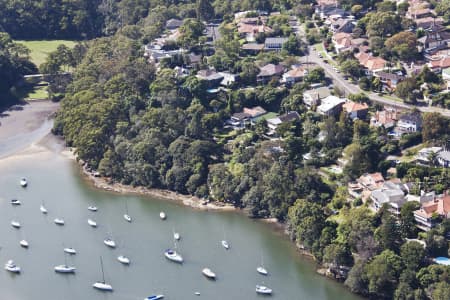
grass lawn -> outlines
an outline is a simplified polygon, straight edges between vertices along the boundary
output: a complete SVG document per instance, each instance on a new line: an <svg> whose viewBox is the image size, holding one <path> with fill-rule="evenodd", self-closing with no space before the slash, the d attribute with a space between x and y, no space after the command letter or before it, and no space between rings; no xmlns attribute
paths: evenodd
<svg viewBox="0 0 450 300"><path fill-rule="evenodd" d="M46 58L49 53L55 51L60 44L63 44L70 48L73 48L77 41L61 40L49 40L29 41L17 40L14 42L20 43L24 45L30 49L31 53L30 52L31 61L38 66L44 62Z"/></svg>
<svg viewBox="0 0 450 300"><path fill-rule="evenodd" d="M48 95L47 88L46 86L36 86L29 92L26 98L26 100L30 100L37 99L41 100L42 99L48 99Z"/></svg>

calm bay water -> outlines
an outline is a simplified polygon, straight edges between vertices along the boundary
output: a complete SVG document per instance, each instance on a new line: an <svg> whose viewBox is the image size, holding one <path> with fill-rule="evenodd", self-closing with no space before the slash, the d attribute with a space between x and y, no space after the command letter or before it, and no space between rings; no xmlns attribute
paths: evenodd
<svg viewBox="0 0 450 300"><path fill-rule="evenodd" d="M152 294L164 294L166 299L259 299L255 292L255 284L265 284L274 290L273 299L361 299L348 292L342 285L315 274L314 263L298 255L293 245L280 233L273 230L267 225L235 213L197 211L172 202L144 197L119 195L94 189L84 182L75 163L55 153L45 153L0 161L0 263L2 267L7 260L12 259L23 269L22 275L14 275L0 269L0 299L16 300L26 299L141 299ZM185 263L180 265L167 261L163 255L164 250L173 246L172 231L180 232L182 238L178 245L179 252L184 256ZM67 256L67 262L77 268L76 275L63 275L54 273L53 266L64 263L63 247L75 247L78 253L74 256ZM106 281L114 287L114 293L103 293L90 287L94 282L101 279L100 255L103 259ZM218 276L217 281L209 281L200 273L203 267L210 267ZM102 241L110 234L119 246L115 249L108 249ZM261 256L270 275L266 277L259 275L255 269L261 262ZM123 266L116 259L122 253L131 259L131 266ZM25 190L19 186L19 179L26 175L30 184ZM133 223L127 223L123 218L126 202ZM13 218L22 222L22 228L18 230L11 227L10 223ZM231 246L227 252L219 243L225 235ZM58 226L53 223L55 217L65 218L66 226ZM87 225L87 218L93 218L100 225L95 229ZM43 200L49 212L46 217L38 209ZM30 244L29 250L19 247L20 239L26 239ZM9 202L14 197L22 202L21 206L13 207ZM162 222L159 218L159 211L166 211L167 220ZM98 212L91 212L86 209L90 204L99 207ZM193 295L198 290L202 296Z"/></svg>

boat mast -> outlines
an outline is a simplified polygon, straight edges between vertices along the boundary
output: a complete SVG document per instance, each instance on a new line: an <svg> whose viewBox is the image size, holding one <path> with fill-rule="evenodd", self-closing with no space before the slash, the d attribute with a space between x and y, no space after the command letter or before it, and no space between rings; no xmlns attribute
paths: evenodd
<svg viewBox="0 0 450 300"><path fill-rule="evenodd" d="M105 280L103 266L102 256L100 256L101 269L102 273L102 283L104 283L105 285Z"/></svg>

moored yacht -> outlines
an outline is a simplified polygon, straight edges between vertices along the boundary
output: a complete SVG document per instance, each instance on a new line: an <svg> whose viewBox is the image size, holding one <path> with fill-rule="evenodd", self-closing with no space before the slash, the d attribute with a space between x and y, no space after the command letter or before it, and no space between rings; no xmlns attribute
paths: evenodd
<svg viewBox="0 0 450 300"><path fill-rule="evenodd" d="M24 239L19 242L20 246L24 248L28 248L29 247L29 243L25 240Z"/></svg>
<svg viewBox="0 0 450 300"><path fill-rule="evenodd" d="M181 255L176 252L176 251L171 249L167 249L164 253L165 257L170 260L179 263L183 263L183 259Z"/></svg>
<svg viewBox="0 0 450 300"><path fill-rule="evenodd" d="M66 247L65 249L64 247L64 252L69 254L74 255L77 253L75 249L71 247Z"/></svg>
<svg viewBox="0 0 450 300"><path fill-rule="evenodd" d="M268 275L268 272L264 267L260 266L257 268L257 272L263 275Z"/></svg>
<svg viewBox="0 0 450 300"><path fill-rule="evenodd" d="M11 222L12 227L16 228L20 228L21 226L20 222L14 220L12 221Z"/></svg>
<svg viewBox="0 0 450 300"><path fill-rule="evenodd" d="M54 267L54 271L58 273L75 273L76 268L65 264L63 265L59 265Z"/></svg>
<svg viewBox="0 0 450 300"><path fill-rule="evenodd" d="M216 274L213 272L208 268L204 268L202 271L202 274L208 278L211 279L215 280L216 278Z"/></svg>
<svg viewBox="0 0 450 300"><path fill-rule="evenodd" d="M153 295L148 297L147 297L143 300L154 300L163 299L164 297L164 295Z"/></svg>
<svg viewBox="0 0 450 300"><path fill-rule="evenodd" d="M45 206L43 205L45 204L41 204L40 206L40 210L43 214L47 214L48 211L47 210Z"/></svg>
<svg viewBox="0 0 450 300"><path fill-rule="evenodd" d="M228 250L230 247L227 241L226 240L222 240L221 243L224 248Z"/></svg>
<svg viewBox="0 0 450 300"><path fill-rule="evenodd" d="M88 210L95 212L99 209L95 206L90 206L89 205Z"/></svg>
<svg viewBox="0 0 450 300"><path fill-rule="evenodd" d="M106 283L105 280L103 266L102 258L100 257L101 266L102 274L102 281L98 281L93 284L93 287L102 291L113 291L113 289L111 285Z"/></svg>
<svg viewBox="0 0 450 300"><path fill-rule="evenodd" d="M269 288L265 286L260 285L256 285L256 293L260 294L264 294L268 295L272 294L272 289Z"/></svg>
<svg viewBox="0 0 450 300"><path fill-rule="evenodd" d="M128 257L121 255L119 256L117 257L119 258L117 258L119 262L123 264L128 265L130 264L130 259Z"/></svg>
<svg viewBox="0 0 450 300"><path fill-rule="evenodd" d="M115 241L109 238L108 238L104 240L104 244L107 246L111 248L115 248L116 246L116 245Z"/></svg>
<svg viewBox="0 0 450 300"><path fill-rule="evenodd" d="M21 205L21 202L17 199L13 199L10 201L12 205Z"/></svg>
<svg viewBox="0 0 450 300"><path fill-rule="evenodd" d="M13 260L9 260L5 265L5 270L6 270L13 273L19 273L21 272L21 268L15 264Z"/></svg>
<svg viewBox="0 0 450 300"><path fill-rule="evenodd" d="M20 183L21 186L23 187L27 187L27 183L28 185L26 178L21 178Z"/></svg>
<svg viewBox="0 0 450 300"><path fill-rule="evenodd" d="M124 214L123 216L126 221L128 222L132 222L132 218L127 214Z"/></svg>
<svg viewBox="0 0 450 300"><path fill-rule="evenodd" d="M160 212L160 214L159 215L161 220L165 220L166 218L166 214L164 212Z"/></svg>
<svg viewBox="0 0 450 300"><path fill-rule="evenodd" d="M56 218L55 217L54 222L56 225L61 225L61 226L65 224L65 221L61 218Z"/></svg>
<svg viewBox="0 0 450 300"><path fill-rule="evenodd" d="M89 219L87 220L88 224L92 227L97 227L97 223L91 219Z"/></svg>

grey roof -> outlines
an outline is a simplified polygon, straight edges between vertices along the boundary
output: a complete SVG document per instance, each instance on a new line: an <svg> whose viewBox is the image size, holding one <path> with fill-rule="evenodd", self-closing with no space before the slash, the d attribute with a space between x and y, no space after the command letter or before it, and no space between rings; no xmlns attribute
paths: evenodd
<svg viewBox="0 0 450 300"><path fill-rule="evenodd" d="M400 116L400 120L405 121L407 121L415 123L421 123L422 119L420 113L410 113L408 114L402 114L404 115Z"/></svg>
<svg viewBox="0 0 450 300"><path fill-rule="evenodd" d="M284 123L284 122L288 122L293 121L301 119L300 118L299 114L295 111L290 111L292 112L289 112L280 116L279 117L280 121Z"/></svg>
<svg viewBox="0 0 450 300"><path fill-rule="evenodd" d="M166 27L169 28L177 28L183 25L183 21L178 19L169 19L166 23Z"/></svg>
<svg viewBox="0 0 450 300"><path fill-rule="evenodd" d="M265 39L265 44L281 44L281 45L285 43L288 39L287 37L269 37Z"/></svg>

